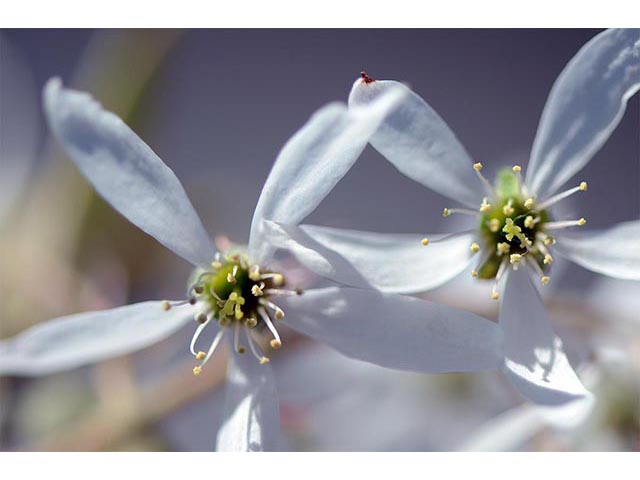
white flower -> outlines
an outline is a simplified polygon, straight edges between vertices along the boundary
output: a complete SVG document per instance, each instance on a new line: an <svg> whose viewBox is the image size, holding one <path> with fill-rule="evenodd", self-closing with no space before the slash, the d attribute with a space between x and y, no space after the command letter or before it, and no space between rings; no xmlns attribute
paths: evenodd
<svg viewBox="0 0 640 480"><path fill-rule="evenodd" d="M586 182L557 195L557 189L584 167L609 136L621 119L628 99L640 88L640 30L608 30L598 35L582 48L559 76L549 96L533 146L527 174L523 179L520 166L514 166L500 173L494 186L481 174L482 164L474 163L446 124L422 98L407 89L407 99L385 121L369 142L401 172L429 188L463 204L468 208L444 208L443 216L464 212L474 216L480 228L447 236L395 235L343 230L309 225L285 229L288 237L281 240L304 263L321 275L351 285L371 285L383 291L408 294L426 291L447 282L475 262L471 275L483 278L496 278L492 298L501 300L499 323L505 335L505 371L523 395L536 403L554 405L590 397L575 374L563 350L561 341L552 330L539 294L529 274L536 274L543 285L549 282L548 272L555 254L561 255L593 271L624 279L640 280L640 221L635 220L617 225L607 230L578 235L565 231L567 227L582 226L586 220L553 221L549 207L570 195L587 190ZM349 105L354 108L369 104L389 89L401 85L393 81L374 81L363 72L351 91ZM498 292L500 277L505 277Z"/></svg>
<svg viewBox="0 0 640 480"><path fill-rule="evenodd" d="M196 267L185 301L150 301L99 312L82 313L52 320L0 343L0 374L43 375L124 354L159 341L195 319L198 324L190 348L198 363L193 374L199 374L222 340L229 340L237 355L231 355L224 423L218 435L217 447L221 450L271 450L277 447L279 420L278 402L270 366L261 341L268 336L270 348L278 349L282 343L275 325L280 321L305 334L320 339L349 356L392 368L429 372L470 371L499 368L502 357L502 334L492 322L466 312L416 299L368 290L337 286L298 291L273 257L278 245L271 240L273 224L292 228L314 210L355 161L388 112L397 106L404 93L396 88L366 107L349 109L340 104L331 104L318 111L300 131L284 146L264 186L252 219L248 250L215 251L198 216L178 179L159 157L117 117L103 108L87 94L63 88L59 79L51 79L44 89L45 111L53 133L97 191L125 217ZM217 331L212 344L201 352L196 345L204 327Z"/></svg>

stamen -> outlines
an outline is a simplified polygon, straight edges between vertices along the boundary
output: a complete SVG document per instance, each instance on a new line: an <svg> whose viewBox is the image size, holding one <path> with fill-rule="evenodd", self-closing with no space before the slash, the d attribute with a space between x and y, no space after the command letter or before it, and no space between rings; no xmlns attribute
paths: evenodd
<svg viewBox="0 0 640 480"><path fill-rule="evenodd" d="M261 353L254 343L252 336L251 330L244 330L248 341L249 347L254 357L258 360L260 364L264 364L269 363L269 359Z"/></svg>
<svg viewBox="0 0 640 480"><path fill-rule="evenodd" d="M258 285L253 285L251 289L251 293L256 297L259 297L265 294L263 290L265 288L265 284L266 283L262 282Z"/></svg>
<svg viewBox="0 0 640 480"><path fill-rule="evenodd" d="M476 162L478 163L473 164L473 168L475 171L478 177L484 185L486 191L491 198L495 197L495 192L491 184L481 172L483 166L481 162Z"/></svg>
<svg viewBox="0 0 640 480"><path fill-rule="evenodd" d="M509 199L507 204L503 206L503 213L508 216L512 215L514 212L514 208L512 207L513 203L513 199Z"/></svg>
<svg viewBox="0 0 640 480"><path fill-rule="evenodd" d="M161 302L161 308L165 311L169 311L171 308L171 303L165 300Z"/></svg>
<svg viewBox="0 0 640 480"><path fill-rule="evenodd" d="M544 257L543 262L546 265L548 265L552 263L553 261L553 259L551 255L550 254L546 254Z"/></svg>
<svg viewBox="0 0 640 480"><path fill-rule="evenodd" d="M522 259L522 255L517 253L515 253L510 255L509 259L510 263L514 266L514 270L518 270L517 269Z"/></svg>
<svg viewBox="0 0 640 480"><path fill-rule="evenodd" d="M198 375L209 360L217 348L223 336L224 336L225 330L221 329L217 334L214 339L205 357L202 361L200 365L194 369L194 375ZM196 374L196 368L200 369Z"/></svg>
<svg viewBox="0 0 640 480"><path fill-rule="evenodd" d="M264 280L268 279L272 279L273 283L277 286L282 285L284 282L284 277L282 274L276 273L269 273L267 274L261 274L259 279Z"/></svg>
<svg viewBox="0 0 640 480"><path fill-rule="evenodd" d="M227 274L227 282L232 284L236 284L237 282L236 276L237 274L238 269L238 265L234 265L233 268L232 272Z"/></svg>
<svg viewBox="0 0 640 480"><path fill-rule="evenodd" d="M534 257L529 257L528 259L530 264L534 269L537 273L540 278L542 284L545 285L549 283L550 279L550 277L546 276L537 262Z"/></svg>
<svg viewBox="0 0 640 480"><path fill-rule="evenodd" d="M475 216L479 215L478 211L473 210L465 208L454 208L450 209L448 208L444 208L442 214L442 216L446 218L455 213Z"/></svg>
<svg viewBox="0 0 640 480"><path fill-rule="evenodd" d="M244 324L247 328L251 329L255 328L257 324L257 320L255 318L251 317L250 317L246 319Z"/></svg>
<svg viewBox="0 0 640 480"><path fill-rule="evenodd" d="M195 350L195 345L198 339L202 332L210 322L213 317L210 317L206 322L199 325L196 329L192 338L190 345L190 351L192 355L196 356L197 354Z"/></svg>
<svg viewBox="0 0 640 480"><path fill-rule="evenodd" d="M281 339L278 332L264 308L259 307L258 312L268 328L272 334L274 338L270 343L270 345L273 349L277 349L281 348L282 344Z"/></svg>
<svg viewBox="0 0 640 480"><path fill-rule="evenodd" d="M521 170L522 170L520 165L515 165L512 167L512 171L516 174L517 183L518 187L518 191L519 193L522 189L522 177Z"/></svg>
<svg viewBox="0 0 640 480"><path fill-rule="evenodd" d="M297 289L297 290L275 289L267 289L263 292L268 295L300 295L303 293L302 290Z"/></svg>
<svg viewBox="0 0 640 480"><path fill-rule="evenodd" d="M234 329L234 349L237 353L242 354L246 351L244 347L240 345L239 345L240 323L241 322L236 322Z"/></svg>
<svg viewBox="0 0 640 480"><path fill-rule="evenodd" d="M478 243L474 242L473 242L470 247L470 250L474 253L476 253L480 251L480 247Z"/></svg>
<svg viewBox="0 0 640 480"><path fill-rule="evenodd" d="M260 269L259 265L255 265L253 266L252 266L249 272L249 278L254 281L256 281L260 280Z"/></svg>
<svg viewBox="0 0 640 480"><path fill-rule="evenodd" d="M262 298L258 300L258 301L261 305L269 308L273 310L275 315L276 320L281 320L285 315L283 310L275 304L265 299Z"/></svg>
<svg viewBox="0 0 640 480"><path fill-rule="evenodd" d="M572 195L577 192L582 191L587 191L589 185L585 182L582 182L577 186L569 189L565 191L555 195L543 202L538 206L538 209L544 209Z"/></svg>
<svg viewBox="0 0 640 480"><path fill-rule="evenodd" d="M510 247L509 243L505 242L499 242L496 247L497 253L500 256L510 251Z"/></svg>
<svg viewBox="0 0 640 480"><path fill-rule="evenodd" d="M488 223L489 228L492 233L496 233L500 228L501 222L500 224L500 220L496 218L492 218Z"/></svg>
<svg viewBox="0 0 640 480"><path fill-rule="evenodd" d="M535 223L537 223L534 219L534 217L530 215L527 215L524 222L524 226L529 229L532 229L535 225Z"/></svg>
<svg viewBox="0 0 640 480"><path fill-rule="evenodd" d="M492 290L491 297L492 300L499 300L498 285L500 280L506 269L508 264L506 257L500 264L496 276Z"/></svg>
<svg viewBox="0 0 640 480"><path fill-rule="evenodd" d="M586 224L586 220L583 218L579 218L581 219L576 220L549 222L544 225L544 228L550 230L555 230L562 229L570 227L578 226L582 226Z"/></svg>
<svg viewBox="0 0 640 480"><path fill-rule="evenodd" d="M491 209L491 205L488 201L487 197L484 197L479 209L480 212L486 212L490 210Z"/></svg>
<svg viewBox="0 0 640 480"><path fill-rule="evenodd" d="M535 202L533 198L527 198L524 203L525 208L529 209L529 210L533 209Z"/></svg>
<svg viewBox="0 0 640 480"><path fill-rule="evenodd" d="M428 237L427 239L426 237L421 240L421 244L424 246L427 246L429 243Z"/></svg>

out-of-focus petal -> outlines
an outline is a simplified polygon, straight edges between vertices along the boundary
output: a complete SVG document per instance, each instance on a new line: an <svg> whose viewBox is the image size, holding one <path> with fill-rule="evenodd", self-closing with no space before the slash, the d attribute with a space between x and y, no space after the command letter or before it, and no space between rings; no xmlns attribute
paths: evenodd
<svg viewBox="0 0 640 480"><path fill-rule="evenodd" d="M279 405L272 368L269 364L261 365L252 355L232 355L227 376L224 422L218 433L216 451L275 451L278 445L280 428Z"/></svg>
<svg viewBox="0 0 640 480"><path fill-rule="evenodd" d="M640 29L612 29L601 33L588 42L570 61L555 82L545 106L534 142L526 179L527 186L542 199L547 198L585 166L606 141L623 116L627 102L640 88Z"/></svg>
<svg viewBox="0 0 640 480"><path fill-rule="evenodd" d="M391 89L370 105L348 110L345 105L336 103L327 105L314 114L311 118L283 147L264 186L253 217L249 246L249 255L253 262L262 263L272 251L263 239L263 219L295 225L312 212L353 165L384 118L406 94L400 89Z"/></svg>
<svg viewBox="0 0 640 480"><path fill-rule="evenodd" d="M403 101L385 120L370 141L374 148L387 158L399 171L425 186L445 196L474 208L478 207L485 193L481 184L472 168L472 161L462 145L439 115L419 96L407 87L395 81L376 81L368 83L361 79L355 82L349 97L349 107L367 105L391 89L401 88L407 92Z"/></svg>
<svg viewBox="0 0 640 480"><path fill-rule="evenodd" d="M330 287L305 291L302 295L278 298L278 303L287 314L285 321L290 327L318 340L325 342L345 355L390 368L432 373L457 372L499 369L503 361L501 333L499 327L491 321L465 311L410 297L353 288Z"/></svg>
<svg viewBox="0 0 640 480"><path fill-rule="evenodd" d="M640 280L640 220L636 220L619 224L609 229L600 231L589 231L572 234L558 235L555 250L560 254L585 268L611 277L628 280Z"/></svg>
<svg viewBox="0 0 640 480"><path fill-rule="evenodd" d="M521 267L518 271L509 271L504 282L501 295L500 324L504 333L505 371L522 395L535 403L545 405L559 405L574 401L590 400L591 395L584 387L575 373L564 352L561 340L553 332L541 298L525 267Z"/></svg>
<svg viewBox="0 0 640 480"><path fill-rule="evenodd" d="M129 220L168 248L195 265L206 267L214 256L215 251L200 220L177 177L147 145L117 116L107 111L88 94L64 88L59 78L52 78L46 85L44 91L44 105L49 124L55 136L78 167L101 195Z"/></svg>
<svg viewBox="0 0 640 480"><path fill-rule="evenodd" d="M170 311L164 311L160 301L149 301L108 310L76 314L51 320L36 326L12 338L0 342L0 374L12 374L26 376L38 376L66 370L136 351L166 338L192 319L194 311L192 306L173 307Z"/></svg>
<svg viewBox="0 0 640 480"><path fill-rule="evenodd" d="M292 226L280 225L283 235L277 243L287 249L304 265L317 274L346 285L360 287L367 286L391 293L413 293L426 291L438 287L457 275L467 267L472 259L469 247L475 237L470 232L452 235L445 238L441 235L426 236L432 241L427 247L420 244L425 235L411 234L387 234L341 229L312 225Z"/></svg>

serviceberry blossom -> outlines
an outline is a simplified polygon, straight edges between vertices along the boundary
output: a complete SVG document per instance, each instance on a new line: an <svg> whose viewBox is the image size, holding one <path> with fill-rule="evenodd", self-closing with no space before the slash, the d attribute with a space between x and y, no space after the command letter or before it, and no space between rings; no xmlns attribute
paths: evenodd
<svg viewBox="0 0 640 480"><path fill-rule="evenodd" d="M349 356L391 368L433 373L498 369L502 360L502 335L494 323L470 313L409 297L383 293L376 290L336 286L301 290L275 256L278 246L271 239L273 225L294 226L310 214L351 167L387 114L399 105L405 92L394 88L366 106L350 108L336 102L321 109L284 145L261 192L251 224L248 246L216 251L177 177L146 144L115 115L104 110L90 95L64 88L59 79L51 79L44 88L44 107L51 130L76 165L104 198L126 218L195 267L183 301L149 301L98 312L81 313L51 320L0 343L0 374L35 376L73 368L137 350L159 341L189 323L197 324L189 349L195 360L194 375L206 374L204 368L224 340L229 342L234 353L230 361L224 423L217 435L218 450L276 450L279 436L279 409L268 352L282 347L277 325L281 321L304 334L323 341ZM199 341L204 329L214 330L213 342L200 350Z"/></svg>
<svg viewBox="0 0 640 480"><path fill-rule="evenodd" d="M473 230L444 236L412 234L395 235L343 230L312 225L283 228L282 242L305 264L323 276L347 284L373 286L383 291L408 294L422 292L438 287L468 268L474 277L494 281L491 299L500 300L499 322L504 334L504 370L525 397L542 405L557 405L591 398L570 366L559 338L554 334L532 276L545 286L550 280L550 268L556 255L560 255L592 271L623 279L640 280L640 221L635 219L602 231L572 232L573 227L583 227L585 219L557 219L551 207L571 195L584 194L589 186L583 181L558 194L558 189L582 169L605 142L622 117L628 100L640 87L640 29L606 30L588 42L567 65L555 82L543 112L525 177L521 166L515 165L501 171L493 184L482 175L482 164L473 161L440 116L417 94L395 81L375 81L364 72L354 85L349 98L349 108L363 108L392 88L404 88L407 94L402 104L387 117L369 142L402 173L429 188L461 204L464 208L445 207L442 215L467 214L475 218L476 226Z"/></svg>

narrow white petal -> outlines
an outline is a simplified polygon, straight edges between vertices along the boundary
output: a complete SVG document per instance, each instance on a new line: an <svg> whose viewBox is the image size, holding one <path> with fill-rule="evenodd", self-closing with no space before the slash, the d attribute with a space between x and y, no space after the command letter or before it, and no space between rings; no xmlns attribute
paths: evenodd
<svg viewBox="0 0 640 480"><path fill-rule="evenodd" d="M610 29L596 36L577 53L560 74L551 91L542 114L537 134L533 144L531 158L527 173L526 182L530 189L541 199L547 198L585 166L606 141L623 116L627 102L640 88L640 29Z"/></svg>
<svg viewBox="0 0 640 480"><path fill-rule="evenodd" d="M391 89L400 88L408 92L401 104L385 120L370 142L385 157L402 173L425 186L445 196L474 208L479 205L485 192L472 167L472 161L462 145L444 121L421 97L399 82L386 80L367 83L359 79L354 85L349 97L349 107L367 105Z"/></svg>
<svg viewBox="0 0 640 480"><path fill-rule="evenodd" d="M280 232L279 238L271 237L274 243L290 252L304 265L317 274L346 285L361 287L373 287L389 293L416 293L436 288L456 276L468 266L472 257L469 247L474 238L472 233L461 233L436 242L442 235L427 236L432 242L426 247L422 245L423 234L386 234L333 228L311 225L294 226L286 225L277 225L270 228L271 233Z"/></svg>
<svg viewBox="0 0 640 480"><path fill-rule="evenodd" d="M39 376L70 369L136 351L166 338L192 319L194 310L190 305L175 307L168 311L163 311L160 301L149 301L108 310L76 314L51 320L38 325L12 338L0 341L0 373L28 376Z"/></svg>
<svg viewBox="0 0 640 480"><path fill-rule="evenodd" d="M503 283L501 298L500 321L504 336L505 370L510 379L523 396L537 404L548 405L560 405L574 400L589 399L590 395L584 387L575 373L564 352L561 340L556 336L552 329L540 296L530 277L526 268L521 268L517 271L509 271Z"/></svg>
<svg viewBox="0 0 640 480"><path fill-rule="evenodd" d="M243 355L236 354L231 356L227 377L224 422L218 433L216 451L273 451L277 449L279 439L280 425L279 405L272 368L267 364L262 365L252 356L247 354Z"/></svg>
<svg viewBox="0 0 640 480"><path fill-rule="evenodd" d="M501 333L499 327L491 321L465 311L415 298L362 289L331 287L305 291L302 295L278 298L278 303L287 313L286 322L290 327L318 340L325 342L345 355L389 368L434 373L473 371L499 369L503 361Z"/></svg>
<svg viewBox="0 0 640 480"><path fill-rule="evenodd" d="M117 116L107 111L88 94L64 88L59 78L52 78L46 85L44 91L44 105L48 122L55 136L81 171L105 199L126 218L171 250L195 265L207 266L216 253L200 220L177 177L147 145Z"/></svg>
<svg viewBox="0 0 640 480"><path fill-rule="evenodd" d="M264 186L253 217L249 246L249 254L252 259L259 263L269 256L270 251L263 239L263 219L295 225L312 212L353 165L384 118L404 96L403 90L395 89L365 107L348 110L345 105L336 103L328 105L316 112L307 123L289 140L280 153Z"/></svg>
<svg viewBox="0 0 640 480"><path fill-rule="evenodd" d="M558 236L555 251L585 268L611 277L628 280L640 280L640 220L627 222L621 223L609 229L600 231L589 231L572 234L565 234Z"/></svg>

